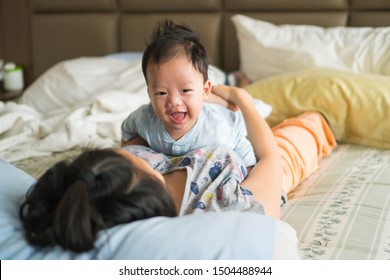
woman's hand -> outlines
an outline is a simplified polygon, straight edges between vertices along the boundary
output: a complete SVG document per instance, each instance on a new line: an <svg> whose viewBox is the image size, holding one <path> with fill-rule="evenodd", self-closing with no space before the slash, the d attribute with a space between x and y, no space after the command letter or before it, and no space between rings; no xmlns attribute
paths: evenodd
<svg viewBox="0 0 390 280"><path fill-rule="evenodd" d="M231 86L221 85L217 85L212 87L212 94L209 96L212 96L217 99L221 100L223 100L219 102L225 102L226 104L230 104L230 107L235 109L232 111L236 111L240 109L241 109L241 107L253 102L253 99L251 95L245 90L241 88Z"/></svg>
<svg viewBox="0 0 390 280"><path fill-rule="evenodd" d="M206 101L210 103L218 104L229 109L233 111L238 111L239 109L236 105L217 95L212 92L208 97Z"/></svg>

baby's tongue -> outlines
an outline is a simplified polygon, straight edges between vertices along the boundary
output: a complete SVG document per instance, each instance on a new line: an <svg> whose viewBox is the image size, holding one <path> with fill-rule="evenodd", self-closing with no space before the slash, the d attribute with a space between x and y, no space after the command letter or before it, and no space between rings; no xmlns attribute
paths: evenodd
<svg viewBox="0 0 390 280"><path fill-rule="evenodd" d="M185 117L185 113L183 112L175 112L177 113L172 113L171 115L172 119L177 120L175 121L180 121L184 119Z"/></svg>

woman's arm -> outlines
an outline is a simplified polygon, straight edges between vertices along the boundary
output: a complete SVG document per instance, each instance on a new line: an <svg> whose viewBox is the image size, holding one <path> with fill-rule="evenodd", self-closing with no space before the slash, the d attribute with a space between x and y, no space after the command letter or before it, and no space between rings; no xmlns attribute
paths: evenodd
<svg viewBox="0 0 390 280"><path fill-rule="evenodd" d="M264 208L266 214L278 218L280 217L280 204L283 174L281 157L271 129L257 111L253 104L253 98L247 91L241 88L227 86L221 85L213 87L212 92L218 96L238 106L242 113L246 124L247 132L247 136L253 147L256 158L258 161L242 184L251 190L255 198L260 201Z"/></svg>

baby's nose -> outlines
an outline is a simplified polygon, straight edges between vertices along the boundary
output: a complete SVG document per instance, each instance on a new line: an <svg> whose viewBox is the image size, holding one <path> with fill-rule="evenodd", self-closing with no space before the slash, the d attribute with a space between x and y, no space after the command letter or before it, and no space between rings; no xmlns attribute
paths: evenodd
<svg viewBox="0 0 390 280"><path fill-rule="evenodd" d="M169 94L168 100L168 104L171 106L177 106L182 104L182 99L180 94L178 93L172 93L174 94Z"/></svg>

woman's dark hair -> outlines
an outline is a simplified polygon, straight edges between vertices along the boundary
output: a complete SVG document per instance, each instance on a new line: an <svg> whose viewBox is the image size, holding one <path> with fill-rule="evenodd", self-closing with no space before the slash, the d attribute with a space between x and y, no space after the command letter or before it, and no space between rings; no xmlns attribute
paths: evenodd
<svg viewBox="0 0 390 280"><path fill-rule="evenodd" d="M116 225L157 216L176 216L175 206L171 197L159 181L137 171L127 159L111 149L86 151L70 163L63 161L58 163L48 170L28 192L25 199L20 208L20 217L24 226L27 240L32 244L43 246L52 246L59 245L64 248L76 252L82 252L92 249L99 230L109 228Z"/></svg>
<svg viewBox="0 0 390 280"><path fill-rule="evenodd" d="M142 70L146 81L147 79L147 67L149 62L156 64L164 63L175 57L184 54L197 70L202 73L205 82L208 80L208 74L209 60L204 46L201 44L197 34L187 26L175 24L170 20L166 20L158 23L157 27L153 33L151 42L147 46L144 52L142 62Z"/></svg>

